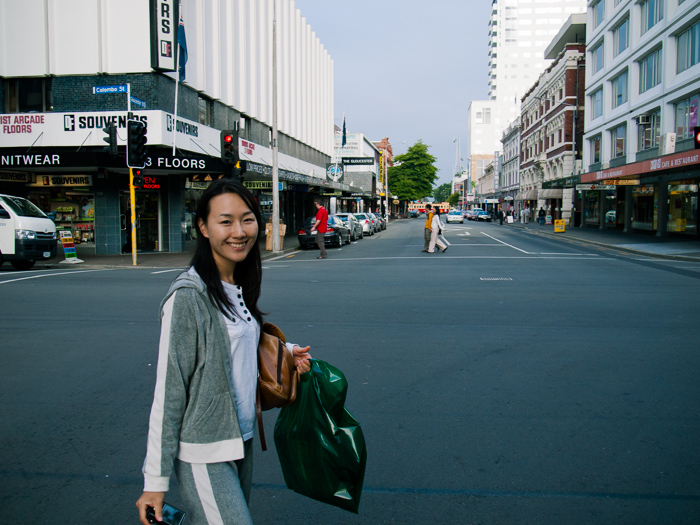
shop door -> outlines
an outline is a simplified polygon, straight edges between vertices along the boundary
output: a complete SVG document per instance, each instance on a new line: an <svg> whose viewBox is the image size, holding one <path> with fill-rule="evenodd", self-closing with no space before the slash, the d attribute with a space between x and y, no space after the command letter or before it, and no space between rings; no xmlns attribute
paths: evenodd
<svg viewBox="0 0 700 525"><path fill-rule="evenodd" d="M141 191L135 191L136 201L135 209L136 219L136 240L137 252L150 252L159 251L160 244L159 239L159 196L157 192ZM130 196L128 192L122 192L120 200L121 225L122 241L122 253L131 253L132 249L131 242L131 219Z"/></svg>

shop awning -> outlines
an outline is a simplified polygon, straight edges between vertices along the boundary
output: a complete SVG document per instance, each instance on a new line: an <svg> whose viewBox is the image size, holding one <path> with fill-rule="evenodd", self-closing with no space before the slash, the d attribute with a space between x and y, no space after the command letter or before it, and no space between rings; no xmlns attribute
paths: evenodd
<svg viewBox="0 0 700 525"><path fill-rule="evenodd" d="M522 192L518 192L516 195L514 200L519 201L523 200L523 194Z"/></svg>
<svg viewBox="0 0 700 525"><path fill-rule="evenodd" d="M540 198L545 199L563 199L563 189L559 188L560 189L543 189L540 194Z"/></svg>
<svg viewBox="0 0 700 525"><path fill-rule="evenodd" d="M537 199L537 191L538 190L534 189L533 190L529 190L525 192L523 196L523 200L532 200Z"/></svg>

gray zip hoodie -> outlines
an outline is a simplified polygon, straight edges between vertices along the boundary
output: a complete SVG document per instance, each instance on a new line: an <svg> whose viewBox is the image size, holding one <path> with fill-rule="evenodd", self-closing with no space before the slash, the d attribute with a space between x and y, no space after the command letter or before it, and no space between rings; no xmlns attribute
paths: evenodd
<svg viewBox="0 0 700 525"><path fill-rule="evenodd" d="M175 457L188 463L213 463L242 459L244 447L237 416L231 369L230 342L223 316L208 298L204 283L198 275L184 272L174 281L161 305L161 331L155 392L150 416L147 451L143 469L145 491L164 492L168 490Z"/></svg>

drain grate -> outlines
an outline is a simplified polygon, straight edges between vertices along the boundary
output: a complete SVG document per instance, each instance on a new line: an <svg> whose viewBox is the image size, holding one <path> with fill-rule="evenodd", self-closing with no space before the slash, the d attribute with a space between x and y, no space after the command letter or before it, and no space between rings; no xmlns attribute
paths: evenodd
<svg viewBox="0 0 700 525"><path fill-rule="evenodd" d="M482 281L512 281L512 278L499 277L487 278L482 277L482 278L479 279Z"/></svg>

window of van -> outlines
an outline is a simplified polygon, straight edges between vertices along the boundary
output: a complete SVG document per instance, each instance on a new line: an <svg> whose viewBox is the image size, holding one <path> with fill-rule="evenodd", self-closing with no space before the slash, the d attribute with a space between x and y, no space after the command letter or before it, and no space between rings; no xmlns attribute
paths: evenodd
<svg viewBox="0 0 700 525"><path fill-rule="evenodd" d="M16 215L26 217L33 217L46 218L47 216L37 207L29 201L24 199L13 197L6 197L8 196L2 198L4 204L12 210Z"/></svg>

